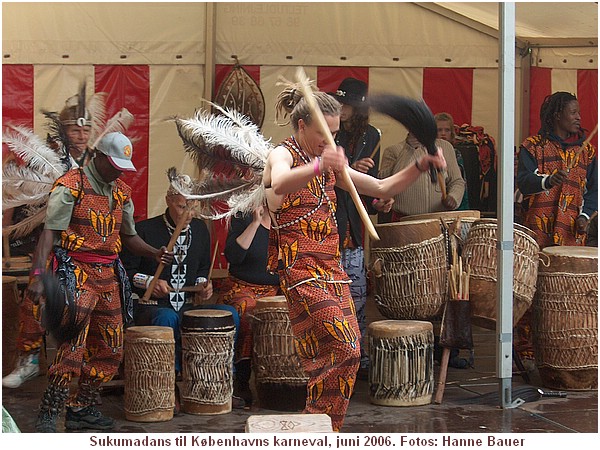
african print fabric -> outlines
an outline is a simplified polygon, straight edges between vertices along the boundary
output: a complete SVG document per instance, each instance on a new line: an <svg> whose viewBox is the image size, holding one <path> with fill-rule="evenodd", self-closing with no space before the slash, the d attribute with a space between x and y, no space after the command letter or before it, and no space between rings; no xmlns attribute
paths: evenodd
<svg viewBox="0 0 600 450"><path fill-rule="evenodd" d="M536 135L526 139L522 145L535 159L538 163L538 173L551 175L562 169L568 171L568 177L560 186L525 197L523 202L526 209L523 224L535 233L538 245L542 248L552 245L571 246L585 244L585 235L578 235L576 231L576 219L580 213L587 182L587 169L595 154L595 149L590 144L579 153L580 145L568 146L564 151L558 142Z"/></svg>
<svg viewBox="0 0 600 450"><path fill-rule="evenodd" d="M112 193L113 207L111 211L108 198L95 193L88 179L77 169L58 179L56 183L68 187L76 200L68 229L61 232L59 245L51 259L52 269L58 272L65 271L62 281L72 293L77 308L76 321L82 324L82 331L72 340L64 343L58 348L56 356L48 371L48 376L54 383L62 385L69 383L74 376L95 384L110 381L117 371L121 361L123 342L123 320L121 308L121 280L119 276L117 255L121 248L120 231L122 216L122 208L130 195L129 186L117 179Z"/></svg>
<svg viewBox="0 0 600 450"><path fill-rule="evenodd" d="M329 171L312 179L305 188L285 196L281 207L275 214L277 225L271 227L269 255L269 267L271 271L276 267L278 251L281 255L282 267L279 272L282 289L287 299L291 323L296 347L304 371L309 378L307 400L304 412L310 413L325 413L331 417L333 430L340 431L353 390L360 359L360 336L349 286L350 281L340 264L339 239L335 217L336 198L334 190L335 178L333 171ZM293 167L309 163L310 159L292 137L282 144L293 157Z"/></svg>

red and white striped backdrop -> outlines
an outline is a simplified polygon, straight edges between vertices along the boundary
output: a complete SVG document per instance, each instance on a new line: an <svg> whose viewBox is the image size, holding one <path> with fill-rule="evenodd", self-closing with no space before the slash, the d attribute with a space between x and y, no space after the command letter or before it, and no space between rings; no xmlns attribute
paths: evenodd
<svg viewBox="0 0 600 450"><path fill-rule="evenodd" d="M165 173L169 165L179 165L180 170L193 174L194 167L185 156L173 125L163 120L172 115L190 115L201 103L203 66L116 65L66 66L4 64L2 68L2 123L19 123L35 128L38 133L43 133L43 118L39 112L42 107L52 110L60 110L68 96L75 94L81 75L94 80L88 91L109 93L107 107L109 116L124 106L135 115L136 120L130 131L136 137L133 160L139 172L126 175L125 180L132 186L137 220L158 214L164 209L164 194L168 183ZM319 89L328 92L334 91L342 79L351 76L367 82L371 92L386 92L423 98L434 113L444 111L452 114L457 124L467 123L483 126L488 134L498 138L498 73L497 69L446 68L306 67L308 77L316 79ZM532 67L529 104L524 109L517 98L516 107L515 145L524 137L519 134L520 110L527 109L530 113L529 135L537 132L539 125L539 109L544 97L560 89L576 94L581 106L583 127L591 131L598 119L598 81L596 69L573 70ZM263 134L275 143L290 133L289 127L279 127L273 123L275 99L280 90L275 84L279 75L294 79L295 66L243 66L262 89L267 104ZM405 131L396 121L374 114L371 122L383 131L382 149L404 138ZM215 70L215 92L231 69L232 65L216 65ZM226 231L223 224L215 224L213 237L219 241L221 255ZM225 267L225 258L221 256L220 266ZM517 93L521 89L517 80Z"/></svg>

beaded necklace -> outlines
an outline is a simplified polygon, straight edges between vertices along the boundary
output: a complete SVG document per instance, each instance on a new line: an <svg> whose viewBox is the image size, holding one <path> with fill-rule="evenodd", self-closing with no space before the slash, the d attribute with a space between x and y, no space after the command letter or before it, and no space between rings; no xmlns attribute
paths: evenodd
<svg viewBox="0 0 600 450"><path fill-rule="evenodd" d="M305 219L306 219L316 212L323 204L325 200L329 207L329 212L337 229L337 221L335 215L331 212L335 209L332 201L327 194L325 190L325 173L315 177L321 189L322 195L319 199L317 206L310 211L292 221L282 224L272 225L273 229L277 230L294 225ZM289 148L295 152L300 158L304 164L310 164L311 159L299 145L292 135L291 140L292 145Z"/></svg>

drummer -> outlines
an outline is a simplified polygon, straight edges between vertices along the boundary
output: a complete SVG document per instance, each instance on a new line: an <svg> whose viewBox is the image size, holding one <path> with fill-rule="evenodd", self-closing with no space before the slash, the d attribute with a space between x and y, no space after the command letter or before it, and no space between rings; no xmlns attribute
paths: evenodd
<svg viewBox="0 0 600 450"><path fill-rule="evenodd" d="M210 300L213 295L213 288L211 280L207 280L211 264L210 255L210 235L206 225L202 220L192 217L186 198L170 186L165 197L167 207L164 213L136 223L135 227L139 236L150 245L164 246L168 243L182 216L187 215L185 224L173 248L174 258L170 265L165 265L148 300L144 300L144 295L151 282L158 267L158 263L155 259L135 256L126 249L120 255L132 284L133 292L139 296L139 300L134 301L134 322L136 326L165 326L173 329L175 340L175 369L177 375L181 374L182 367L181 354L181 320L185 311L196 308L222 309L232 312L237 331L239 327L239 316L232 306L210 304ZM194 287L190 292L181 289ZM189 176L183 182L191 183ZM179 403L176 395L176 413Z"/></svg>
<svg viewBox="0 0 600 450"><path fill-rule="evenodd" d="M446 195L444 198L440 183L434 184L429 177L421 177L409 187L395 196L391 212L387 214L379 214L378 223L395 222L406 216L451 211L458 209L465 192L466 183L461 174L454 148L447 140L438 138L435 145L442 149L447 165L445 172L438 173L438 178L444 179ZM428 150L409 132L404 141L386 148L380 165L379 178L385 178L411 165ZM449 365L458 368L466 368L468 364L466 360L458 357L459 351L456 349L452 349ZM437 361L441 361L441 348L436 345L436 351L435 356Z"/></svg>
<svg viewBox="0 0 600 450"><path fill-rule="evenodd" d="M453 146L446 140L436 139L436 145L442 149L447 165L447 169L439 174L438 178L442 177L445 182L446 197L443 196L440 184L432 184L430 177L421 177L414 183L394 197L394 202L390 214L379 214L378 224L398 221L402 217L414 215L456 210L461 203L465 190L465 182L461 175ZM427 152L426 148L409 132L405 140L385 149L380 163L379 178L385 178L398 172L409 166L414 165L415 161Z"/></svg>

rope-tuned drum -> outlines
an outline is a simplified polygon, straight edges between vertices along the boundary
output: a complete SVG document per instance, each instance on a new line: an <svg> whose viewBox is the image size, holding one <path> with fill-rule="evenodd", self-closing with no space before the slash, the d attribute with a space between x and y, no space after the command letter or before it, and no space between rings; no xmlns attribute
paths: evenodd
<svg viewBox="0 0 600 450"><path fill-rule="evenodd" d="M419 406L431 403L434 386L434 370L433 363L434 341L433 326L431 322L406 320L383 320L370 323L368 330L368 339L370 364L369 370L370 399L373 404L388 406Z"/></svg>
<svg viewBox="0 0 600 450"><path fill-rule="evenodd" d="M306 401L308 377L304 373L296 350L285 295L259 298L254 309L252 326L253 334L253 367L258 397L261 407L270 409L286 411L303 410Z"/></svg>
<svg viewBox="0 0 600 450"><path fill-rule="evenodd" d="M469 231L466 243L463 248L462 258L470 268L469 295L472 311L472 323L487 329L495 330L497 314L497 270L498 266L497 235L498 230L497 219L481 219L474 222ZM533 232L524 226L514 223L513 228L513 239L514 243L513 258L513 327L531 306L535 291L538 271L539 247L534 238Z"/></svg>
<svg viewBox="0 0 600 450"><path fill-rule="evenodd" d="M126 419L135 422L157 422L172 420L175 403L175 342L172 328L156 326L134 326L126 329L124 340L124 356L125 378L124 405Z"/></svg>
<svg viewBox="0 0 600 450"><path fill-rule="evenodd" d="M589 390L598 388L598 249L590 247L560 246L546 248L541 251L536 293L533 303L532 335L536 365L544 386L557 389L576 390Z"/></svg>
<svg viewBox="0 0 600 450"><path fill-rule="evenodd" d="M376 225L380 240L371 242L371 259L372 271L375 276L375 298L378 309L382 315L389 319L410 320L418 320L429 319L438 315L447 295L447 257L446 240L440 228L440 220L429 219Z"/></svg>
<svg viewBox="0 0 600 450"><path fill-rule="evenodd" d="M182 384L181 388L182 410L188 414L207 415L222 414L231 412L233 389L233 361L235 326L231 311L212 309L198 309L184 312L182 323Z"/></svg>

